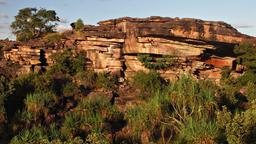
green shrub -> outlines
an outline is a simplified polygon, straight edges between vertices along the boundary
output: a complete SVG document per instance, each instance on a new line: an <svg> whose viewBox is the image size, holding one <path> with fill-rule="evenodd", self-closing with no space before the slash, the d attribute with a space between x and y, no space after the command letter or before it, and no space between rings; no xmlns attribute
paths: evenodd
<svg viewBox="0 0 256 144"><path fill-rule="evenodd" d="M47 115L49 111L49 108L54 106L54 105L56 101L56 97L53 93L49 92L36 92L31 94L30 94L26 97L25 102L26 107L27 111L33 113L35 116L35 120L40 114L44 113L43 114Z"/></svg>
<svg viewBox="0 0 256 144"><path fill-rule="evenodd" d="M251 102L255 100L256 100L256 84L249 82L248 83L246 89L246 93L245 94L248 101Z"/></svg>
<svg viewBox="0 0 256 144"><path fill-rule="evenodd" d="M71 82L69 82L65 84L63 88L63 95L67 97L76 95L77 94L80 92L79 88L73 83Z"/></svg>
<svg viewBox="0 0 256 144"><path fill-rule="evenodd" d="M75 23L75 30L78 31L82 31L84 27L84 23L83 23L82 19L78 19Z"/></svg>
<svg viewBox="0 0 256 144"><path fill-rule="evenodd" d="M52 55L53 61L54 61L54 65L52 65L50 69L50 73L61 72L67 74L74 75L77 73L85 70L86 59L85 54L81 52L77 54L78 53L73 53L71 49L65 49L63 52Z"/></svg>
<svg viewBox="0 0 256 144"><path fill-rule="evenodd" d="M237 78L236 82L236 86L239 87L246 86L248 82L250 82L256 84L256 76L255 72L249 70L247 71L241 76Z"/></svg>
<svg viewBox="0 0 256 144"><path fill-rule="evenodd" d="M101 133L92 133L88 135L86 139L86 142L92 144L110 144L110 143L105 136Z"/></svg>
<svg viewBox="0 0 256 144"><path fill-rule="evenodd" d="M141 92L141 94L140 92L141 97L145 98L149 97L155 92L159 90L163 89L164 85L164 81L161 77L160 74L154 71L150 71L149 73L145 73L141 71L140 71L136 73L133 78L133 82L134 86L139 88Z"/></svg>
<svg viewBox="0 0 256 144"><path fill-rule="evenodd" d="M27 129L22 131L16 136L12 138L10 143L13 144L19 144L23 143L36 144L40 143L41 144L48 144L50 143L48 139L47 134L46 136L42 128L38 127L34 127L31 129Z"/></svg>
<svg viewBox="0 0 256 144"><path fill-rule="evenodd" d="M58 42L65 37L61 34L59 33L48 33L50 34L46 34L43 39L48 42L50 43L54 43Z"/></svg>
<svg viewBox="0 0 256 144"><path fill-rule="evenodd" d="M207 121L203 119L199 120L195 120L191 118L189 118L187 122L182 128L179 134L178 142L181 143L185 143L204 144L214 144L218 141L217 140L219 134L219 131L217 126L215 122Z"/></svg>
<svg viewBox="0 0 256 144"><path fill-rule="evenodd" d="M104 72L102 73L98 73L96 79L96 87L101 88L109 89L113 89L117 83L117 77L113 76L112 76L109 74Z"/></svg>
<svg viewBox="0 0 256 144"><path fill-rule="evenodd" d="M149 131L153 133L154 128L159 124L160 124L161 116L161 112L160 105L158 97L154 97L147 103L139 105L136 105L127 109L126 115L125 117L128 122L128 127L131 128L132 132L132 136L134 139L135 140L140 139L140 137L143 131Z"/></svg>
<svg viewBox="0 0 256 144"><path fill-rule="evenodd" d="M256 136L256 122L255 118L256 114L256 107L255 102L249 109L243 112L238 112L234 114L234 116L226 109L217 113L217 121L221 128L225 130L225 132L227 139L228 142L234 144L248 143L252 143L255 142Z"/></svg>
<svg viewBox="0 0 256 144"><path fill-rule="evenodd" d="M83 72L79 72L75 77L79 84L83 86L85 87L83 88L87 88L91 89L96 87L96 83L97 75L95 72L91 71L87 71Z"/></svg>
<svg viewBox="0 0 256 144"><path fill-rule="evenodd" d="M79 133L83 133L87 134L94 133L101 133L103 128L104 120L105 119L106 119L113 114L116 110L105 97L101 96L95 96L87 99L83 99L83 100L79 102L74 112L69 112L65 114L65 120L61 129L63 134L67 137L70 137L75 136Z"/></svg>
<svg viewBox="0 0 256 144"><path fill-rule="evenodd" d="M155 58L151 56L149 55L151 54L138 54L138 60L147 68L156 70L159 69L165 69L170 67L176 64L177 64L177 59L178 61L177 57L171 56L166 55L166 56L159 57L155 57Z"/></svg>
<svg viewBox="0 0 256 144"><path fill-rule="evenodd" d="M241 43L237 46L235 47L234 52L234 53L238 55L238 63L246 66L246 68L255 72L256 68L256 47L254 43L252 42L243 42Z"/></svg>

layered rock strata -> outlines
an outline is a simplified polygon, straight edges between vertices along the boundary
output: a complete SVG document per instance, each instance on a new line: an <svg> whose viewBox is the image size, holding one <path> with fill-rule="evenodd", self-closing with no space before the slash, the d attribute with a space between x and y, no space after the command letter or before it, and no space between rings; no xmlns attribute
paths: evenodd
<svg viewBox="0 0 256 144"><path fill-rule="evenodd" d="M236 70L236 65L233 50L234 46L239 43L246 40L254 40L255 38L240 33L230 25L223 22L201 21L203 20L183 18L185 19L173 18L155 17L143 18L132 18L127 17L116 19L98 22L98 26L87 25L82 32L78 33L72 31L58 45L49 46L45 44L38 46L34 44L29 46L25 43L21 43L4 52L4 58L25 66L43 65L42 58L45 58L47 64L51 64L50 55L65 47L74 47L75 49L85 51L87 56L90 61L87 66L98 72L104 71L122 75L129 78L136 72L141 70L147 72L150 70L138 59L138 54L148 54L154 57L174 56L180 60L174 65L164 69L158 69L162 76L168 79L177 79L179 75L188 73L193 75L198 78L209 78L218 81L220 78L220 72L223 67L229 67Z"/></svg>

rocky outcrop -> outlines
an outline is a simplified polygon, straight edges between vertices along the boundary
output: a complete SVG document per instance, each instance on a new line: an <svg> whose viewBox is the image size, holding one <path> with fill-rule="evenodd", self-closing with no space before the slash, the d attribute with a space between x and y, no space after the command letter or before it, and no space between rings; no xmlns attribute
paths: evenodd
<svg viewBox="0 0 256 144"><path fill-rule="evenodd" d="M240 33L230 25L223 22L204 21L196 19L162 18L164 17L134 18L123 18L101 21L98 26L87 25L82 32L79 33L72 31L60 43L53 45L45 44L21 43L14 45L9 49L5 50L4 57L22 65L44 65L42 59L45 58L47 64L51 64L50 55L65 47L74 47L75 49L85 51L89 60L88 66L98 72L106 71L130 78L135 72L141 70L146 72L151 70L144 65L142 61L138 59L138 54L149 54L152 58L152 63L156 63L159 58L163 58L167 56L172 56L178 58L175 65L162 69L158 69L162 76L168 79L176 79L179 75L188 73L193 75L198 78L209 78L218 81L220 78L220 72L223 67L229 67L236 70L236 65L233 50L234 46L239 43L246 40L254 40L255 38Z"/></svg>

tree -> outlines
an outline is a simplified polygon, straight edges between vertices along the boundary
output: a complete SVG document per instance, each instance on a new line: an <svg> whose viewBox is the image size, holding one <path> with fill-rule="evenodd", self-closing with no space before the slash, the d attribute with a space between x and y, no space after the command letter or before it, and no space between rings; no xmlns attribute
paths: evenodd
<svg viewBox="0 0 256 144"><path fill-rule="evenodd" d="M250 42L243 42L241 43L237 46L235 47L234 52L234 53L238 55L238 63L246 66L246 68L255 72L256 72L256 47L254 43Z"/></svg>
<svg viewBox="0 0 256 144"><path fill-rule="evenodd" d="M11 27L13 32L16 36L18 41L26 41L32 39L37 38L43 34L50 32L53 32L53 29L57 24L53 22L58 22L59 20L59 18L54 10L39 9L39 10L35 8L25 8L20 10L19 10L18 14L15 16L15 20L11 25Z"/></svg>
<svg viewBox="0 0 256 144"><path fill-rule="evenodd" d="M78 19L75 23L75 29L76 31L80 31L84 28L84 24L82 20L83 19Z"/></svg>

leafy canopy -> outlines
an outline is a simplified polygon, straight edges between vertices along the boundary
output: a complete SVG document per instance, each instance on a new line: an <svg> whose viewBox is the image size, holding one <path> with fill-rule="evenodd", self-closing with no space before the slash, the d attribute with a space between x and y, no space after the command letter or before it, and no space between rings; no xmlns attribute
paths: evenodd
<svg viewBox="0 0 256 144"><path fill-rule="evenodd" d="M43 34L50 32L53 32L53 29L57 24L53 22L58 22L59 20L59 18L54 10L47 10L42 8L38 10L39 9L33 8L22 8L24 9L20 9L18 13L15 17L15 21L11 24L11 27L13 32L16 36L18 41L25 41L36 38L42 35Z"/></svg>

